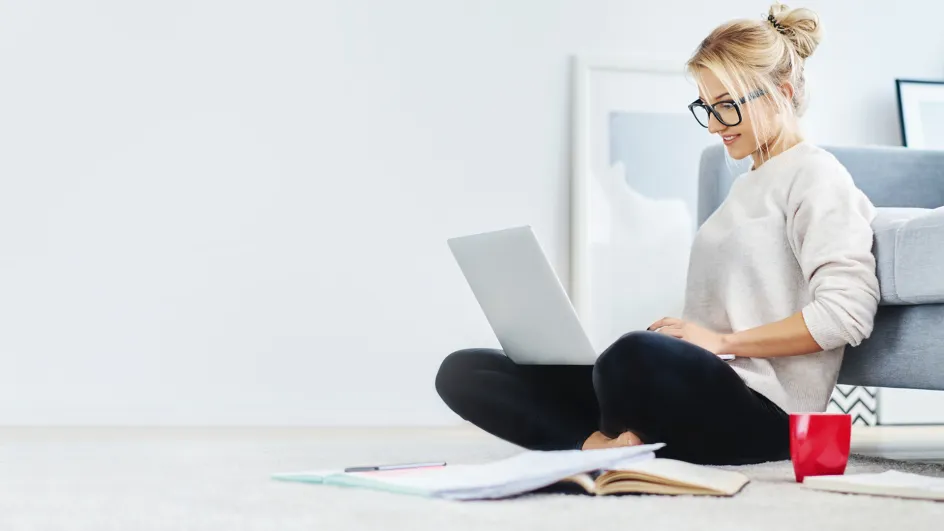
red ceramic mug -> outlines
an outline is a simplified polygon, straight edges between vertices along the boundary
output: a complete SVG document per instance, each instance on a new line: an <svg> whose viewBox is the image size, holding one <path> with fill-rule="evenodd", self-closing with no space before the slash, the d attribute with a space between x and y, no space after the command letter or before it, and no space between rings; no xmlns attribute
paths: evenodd
<svg viewBox="0 0 944 531"><path fill-rule="evenodd" d="M844 473L850 452L852 417L846 414L820 413L796 413L790 415L790 452L797 482L802 482L806 476L831 475L840 475Z"/></svg>

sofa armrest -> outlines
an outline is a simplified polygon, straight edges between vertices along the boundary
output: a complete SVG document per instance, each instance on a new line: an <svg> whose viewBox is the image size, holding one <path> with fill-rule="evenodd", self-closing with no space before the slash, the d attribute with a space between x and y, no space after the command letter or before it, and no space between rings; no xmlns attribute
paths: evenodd
<svg viewBox="0 0 944 531"><path fill-rule="evenodd" d="M895 250L895 280L898 297L909 304L927 304L944 302L944 231L944 206L930 211L923 215L912 218L903 224L897 231Z"/></svg>

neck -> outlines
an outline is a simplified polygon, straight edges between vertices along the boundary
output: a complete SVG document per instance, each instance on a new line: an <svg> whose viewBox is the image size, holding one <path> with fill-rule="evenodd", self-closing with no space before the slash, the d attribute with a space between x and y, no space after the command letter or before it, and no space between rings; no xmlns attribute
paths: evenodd
<svg viewBox="0 0 944 531"><path fill-rule="evenodd" d="M752 169L756 170L764 163L770 159L791 148L804 140L799 133L790 132L792 133L785 133L778 138L775 142L763 144L759 149L752 154L752 158L754 163Z"/></svg>

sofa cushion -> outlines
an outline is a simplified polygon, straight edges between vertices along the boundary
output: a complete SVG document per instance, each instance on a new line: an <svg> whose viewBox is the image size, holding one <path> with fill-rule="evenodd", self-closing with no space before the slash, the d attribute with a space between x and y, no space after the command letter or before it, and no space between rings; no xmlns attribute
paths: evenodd
<svg viewBox="0 0 944 531"><path fill-rule="evenodd" d="M944 390L944 358L941 354L941 346L944 342L944 304L926 304L922 305L883 305L878 308L872 334L857 347L846 347L838 382L843 384L903 388L934 389Z"/></svg>
<svg viewBox="0 0 944 531"><path fill-rule="evenodd" d="M878 208L876 217L872 224L875 235L873 251L876 257L878 278L881 290L881 305L899 305L944 303L944 276L939 272L944 265L944 207L936 209L910 208Z"/></svg>

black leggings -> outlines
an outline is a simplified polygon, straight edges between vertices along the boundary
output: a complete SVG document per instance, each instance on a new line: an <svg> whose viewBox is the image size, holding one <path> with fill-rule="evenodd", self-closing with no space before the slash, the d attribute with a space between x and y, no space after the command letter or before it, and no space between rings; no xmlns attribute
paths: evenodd
<svg viewBox="0 0 944 531"><path fill-rule="evenodd" d="M595 430L611 438L630 430L646 443L663 442L667 444L657 455L702 464L747 464L789 458L789 415L766 398L748 387L727 363L711 353L686 341L655 332L641 331L625 335L599 356L594 366L517 365L497 349L473 349L454 352L444 360L436 379L436 389L447 405L460 416L495 436L532 450L578 449Z"/></svg>

